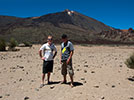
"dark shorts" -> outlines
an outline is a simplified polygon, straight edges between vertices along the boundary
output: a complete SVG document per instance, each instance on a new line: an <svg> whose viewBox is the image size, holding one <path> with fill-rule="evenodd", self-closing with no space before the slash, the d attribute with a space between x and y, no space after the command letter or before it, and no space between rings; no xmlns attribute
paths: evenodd
<svg viewBox="0 0 134 100"><path fill-rule="evenodd" d="M53 60L51 61L43 61L43 74L45 74L49 72L53 72Z"/></svg>

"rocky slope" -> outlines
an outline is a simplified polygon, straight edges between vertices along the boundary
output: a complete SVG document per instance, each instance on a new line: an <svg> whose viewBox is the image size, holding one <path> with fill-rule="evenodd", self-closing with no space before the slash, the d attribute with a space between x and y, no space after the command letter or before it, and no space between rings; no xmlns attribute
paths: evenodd
<svg viewBox="0 0 134 100"><path fill-rule="evenodd" d="M113 28L108 26L103 23L96 20L87 16L81 14L77 12L66 9L67 10L65 10L61 12L53 13L37 17L22 18L7 16L0 16L0 38L4 38L7 41L9 41L11 37L15 38L19 43L24 42L38 43L42 43L45 42L48 35L52 35L54 38L54 42L58 43L62 42L60 40L61 35L64 33L68 35L71 40L75 43L100 43L100 44L105 43L105 44L110 43L116 43L133 42L134 40L133 35L127 35L130 33L124 32L118 32ZM124 38L124 33L127 34ZM113 34L114 32L114 36Z"/></svg>

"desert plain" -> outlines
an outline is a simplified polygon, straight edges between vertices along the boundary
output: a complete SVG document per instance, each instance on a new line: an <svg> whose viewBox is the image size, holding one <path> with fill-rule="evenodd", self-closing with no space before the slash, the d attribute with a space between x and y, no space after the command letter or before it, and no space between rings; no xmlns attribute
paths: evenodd
<svg viewBox="0 0 134 100"><path fill-rule="evenodd" d="M33 45L31 48L27 47L17 47L20 51L12 51L0 52L0 100L134 100L134 70L128 68L124 63L129 56L134 52L134 46L123 46L93 45L89 45L85 46L81 45L74 45L75 50L73 57L73 66L75 74L74 77L74 84L75 85L72 89L69 84L70 80L68 75L67 78L68 84L59 84L62 80L60 59L60 45L56 45L58 53L54 60L54 67L52 75L51 73L51 78L52 84L48 85L47 82L43 88L39 88L41 83L42 67L43 62L40 58L38 54L39 49L42 45ZM47 75L46 78L47 80Z"/></svg>

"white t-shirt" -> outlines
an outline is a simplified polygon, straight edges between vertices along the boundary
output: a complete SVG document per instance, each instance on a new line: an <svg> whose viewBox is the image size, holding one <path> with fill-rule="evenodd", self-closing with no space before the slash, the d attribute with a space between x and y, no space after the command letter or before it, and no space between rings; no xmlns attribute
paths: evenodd
<svg viewBox="0 0 134 100"><path fill-rule="evenodd" d="M56 46L52 43L50 46L48 43L45 43L45 44L41 46L40 50L44 51L43 52L43 56L45 59L45 61L49 61L53 60L53 51L57 52Z"/></svg>

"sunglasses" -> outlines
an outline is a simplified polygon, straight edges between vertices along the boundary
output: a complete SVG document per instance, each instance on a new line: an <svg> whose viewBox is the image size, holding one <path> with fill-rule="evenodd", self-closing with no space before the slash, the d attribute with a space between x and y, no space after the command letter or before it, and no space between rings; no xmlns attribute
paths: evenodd
<svg viewBox="0 0 134 100"><path fill-rule="evenodd" d="M52 37L51 39L47 39L47 40L52 41Z"/></svg>

